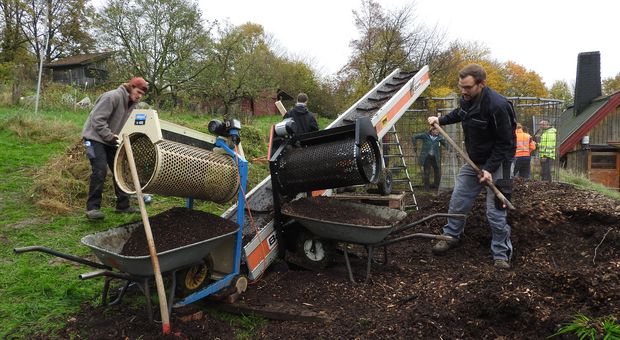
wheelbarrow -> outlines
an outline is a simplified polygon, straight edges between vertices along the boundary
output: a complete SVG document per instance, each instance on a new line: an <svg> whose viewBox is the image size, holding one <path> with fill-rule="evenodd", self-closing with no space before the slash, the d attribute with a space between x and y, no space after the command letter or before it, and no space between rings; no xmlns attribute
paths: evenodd
<svg viewBox="0 0 620 340"><path fill-rule="evenodd" d="M150 285L154 276L150 255L138 256L127 256L121 254L123 247L136 228L142 228L140 222L133 223L88 235L81 238L81 243L90 248L101 263L94 262L74 255L63 253L43 246L32 246L13 249L16 254L35 251L47 253L61 258L95 268L97 270L79 275L80 280L84 280L102 276L106 278L102 293L102 304L107 305L119 304L130 285L136 285L146 297L148 318L153 322L153 315L151 302ZM183 305L188 296L206 289L217 290L221 289L222 283L217 281L207 286L209 280L221 277L233 271L233 251L235 247L236 237L240 237L239 226L234 230L202 241L157 253L161 272L172 279L168 295L168 311L171 312L176 293L186 299L176 305ZM115 300L108 302L108 295L110 288L110 284L113 279L118 279L126 281ZM230 282L230 290L245 290L247 281L243 276L239 275Z"/></svg>
<svg viewBox="0 0 620 340"><path fill-rule="evenodd" d="M355 283L348 254L348 244L356 244L364 246L367 251L367 258L365 282L370 278L371 267L374 249L378 247L384 247L384 264L387 263L387 246L399 242L405 241L414 238L423 238L439 240L451 240L447 236L423 233L415 233L397 237L395 235L422 223L438 218L449 218L465 219L465 214L451 214L443 213L433 214L403 226L397 227L395 226L408 215L403 211L386 207L367 204L342 201L335 199L329 204L337 204L341 209L345 209L376 217L375 221L383 220L385 222L374 225L367 225L327 219L309 215L305 212L299 211L287 206L282 209L282 215L289 217L303 226L310 233L300 233L298 250L302 252L307 259L321 263L327 262L331 246L335 242L343 243L343 253L350 281ZM308 198L300 198L304 200Z"/></svg>

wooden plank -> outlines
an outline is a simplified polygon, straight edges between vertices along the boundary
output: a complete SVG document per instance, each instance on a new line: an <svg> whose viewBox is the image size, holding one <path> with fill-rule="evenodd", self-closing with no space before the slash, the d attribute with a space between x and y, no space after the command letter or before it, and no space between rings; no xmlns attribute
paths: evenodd
<svg viewBox="0 0 620 340"><path fill-rule="evenodd" d="M363 203L369 204L380 205L386 205L390 208L403 210L405 205L405 193L401 193L397 194L384 195L372 194L338 194L331 196L334 198L343 200L356 201Z"/></svg>
<svg viewBox="0 0 620 340"><path fill-rule="evenodd" d="M319 321L328 319L325 312L315 312L310 310L304 306L298 304L294 305L280 302L276 302L260 306L251 306L244 303L235 303L213 302L208 305L214 308L228 313L242 315L247 315L249 314L261 316L271 320L292 321Z"/></svg>
<svg viewBox="0 0 620 340"><path fill-rule="evenodd" d="M396 200L400 200L405 197L405 193L400 193L398 194L383 195L365 194L338 194L332 195L333 198L342 199L359 199L357 200L368 199L382 201Z"/></svg>

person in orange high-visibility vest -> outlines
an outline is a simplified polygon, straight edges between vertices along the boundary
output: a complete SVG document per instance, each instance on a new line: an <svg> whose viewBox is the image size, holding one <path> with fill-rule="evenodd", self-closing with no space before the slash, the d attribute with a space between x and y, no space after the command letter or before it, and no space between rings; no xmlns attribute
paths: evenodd
<svg viewBox="0 0 620 340"><path fill-rule="evenodd" d="M529 179L530 178L531 162L531 152L536 149L536 144L531 135L524 131L521 123L517 123L516 130L516 147L514 169L513 176L518 176Z"/></svg>

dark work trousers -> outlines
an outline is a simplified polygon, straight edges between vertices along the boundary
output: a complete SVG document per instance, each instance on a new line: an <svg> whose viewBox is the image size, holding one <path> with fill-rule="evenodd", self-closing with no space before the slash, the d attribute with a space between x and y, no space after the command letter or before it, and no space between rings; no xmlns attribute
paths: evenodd
<svg viewBox="0 0 620 340"><path fill-rule="evenodd" d="M552 172L553 159L545 157L541 157L540 159L541 171L541 178L543 181L547 181L551 182L552 180L552 176L551 172Z"/></svg>
<svg viewBox="0 0 620 340"><path fill-rule="evenodd" d="M86 154L89 159L91 165L92 171L90 178L89 190L87 202L87 211L100 209L101 205L103 190L108 168L113 172L114 157L117 149L115 146L110 146L96 141L86 140L85 143ZM116 197L116 209L125 209L129 208L129 195L123 192L113 180Z"/></svg>
<svg viewBox="0 0 620 340"><path fill-rule="evenodd" d="M531 168L531 157L527 156L523 156L525 157L516 157L515 163L514 166L514 177L519 176L528 179L530 178Z"/></svg>
<svg viewBox="0 0 620 340"><path fill-rule="evenodd" d="M438 165L433 155L428 155L424 162L423 171L423 175L424 187L427 191L430 187L430 178L431 168L433 168L433 188L438 188L440 183L441 175L440 167Z"/></svg>

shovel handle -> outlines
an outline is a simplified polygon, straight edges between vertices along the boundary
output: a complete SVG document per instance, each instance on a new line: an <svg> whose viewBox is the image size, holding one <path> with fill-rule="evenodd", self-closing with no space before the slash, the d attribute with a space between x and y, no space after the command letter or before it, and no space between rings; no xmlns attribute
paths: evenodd
<svg viewBox="0 0 620 340"><path fill-rule="evenodd" d="M129 136L127 134L123 134L123 142L135 190L137 196L142 219L154 273L159 301L162 321L162 330L164 334L170 334L171 329L168 308L163 280L161 273L153 236L144 201L138 174L133 153Z"/></svg>
<svg viewBox="0 0 620 340"><path fill-rule="evenodd" d="M438 123L433 123L432 126L437 129L440 133L468 164L481 176L484 175L482 171L455 142L440 126ZM512 210L516 209L512 204L501 192L491 181L487 180L484 183L491 188L494 193L498 199L500 199L505 206Z"/></svg>

